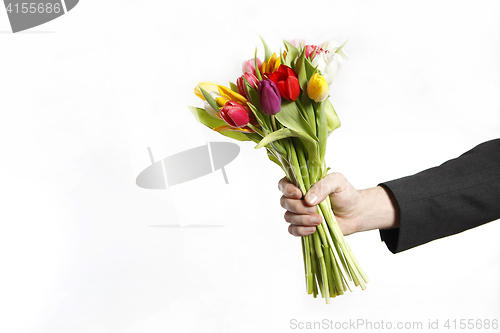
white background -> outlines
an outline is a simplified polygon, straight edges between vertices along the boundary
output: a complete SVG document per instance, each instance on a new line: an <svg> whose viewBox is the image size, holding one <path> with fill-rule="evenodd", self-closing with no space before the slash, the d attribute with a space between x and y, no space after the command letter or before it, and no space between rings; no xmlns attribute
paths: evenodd
<svg viewBox="0 0 500 333"><path fill-rule="evenodd" d="M332 102L343 124L329 139L327 165L345 174L356 188L366 188L437 165L468 150L478 144L500 136L500 5L499 1L314 1L292 2L252 1L245 4L215 1L84 1L63 17L23 33L11 34L6 12L0 11L0 90L1 199L0 264L0 332L289 332L291 319L307 322L326 319L341 322L360 319L376 322L423 322L425 332L429 321L439 320L440 328L447 319L500 319L500 223L496 222L395 255L389 252L376 230L349 236L348 241L371 280L366 291L359 290L334 299L329 306L305 293L300 239L288 235L276 185L283 173L250 143L239 143L242 152L226 169L230 185L226 185L220 172L166 190L145 190L134 185L136 176L149 165L148 146L156 160L213 141L227 140L197 123L185 106L203 104L191 93L198 81L212 81L224 84L240 75L241 62L253 56L256 45L263 56L259 34L278 52L283 39L303 38L314 44L332 38L341 42L350 39L346 49L349 56L332 87ZM160 226L194 224L206 228L166 227Z"/></svg>

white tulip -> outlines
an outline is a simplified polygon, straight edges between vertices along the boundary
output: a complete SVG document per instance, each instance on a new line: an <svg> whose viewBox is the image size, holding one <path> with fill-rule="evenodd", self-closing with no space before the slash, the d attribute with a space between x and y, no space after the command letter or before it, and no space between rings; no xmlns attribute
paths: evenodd
<svg viewBox="0 0 500 333"><path fill-rule="evenodd" d="M332 84L336 76L338 71L342 65L343 59L341 55L337 53L327 52L322 52L316 55L312 61L312 65L318 69L326 80L329 86Z"/></svg>
<svg viewBox="0 0 500 333"><path fill-rule="evenodd" d="M323 50L327 50L331 53L335 53L337 50L341 45L335 40L329 40L322 45ZM343 47L338 53L339 54L340 54L344 61L348 59L348 55L345 52Z"/></svg>
<svg viewBox="0 0 500 333"><path fill-rule="evenodd" d="M341 45L337 41L333 40L329 40L321 46L322 52L317 52L312 61L312 65L318 68L318 69L325 78L328 84L331 85L333 82L343 62L348 59L348 57L343 48L337 53L336 52Z"/></svg>

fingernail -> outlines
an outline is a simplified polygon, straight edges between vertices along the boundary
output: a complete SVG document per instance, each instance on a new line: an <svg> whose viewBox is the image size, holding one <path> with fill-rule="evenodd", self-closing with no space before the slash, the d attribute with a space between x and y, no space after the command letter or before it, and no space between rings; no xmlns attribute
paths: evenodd
<svg viewBox="0 0 500 333"><path fill-rule="evenodd" d="M315 194L311 193L309 195L308 193L306 200L307 198L307 200L310 204L314 204L317 200L318 198Z"/></svg>
<svg viewBox="0 0 500 333"><path fill-rule="evenodd" d="M307 230L307 232L312 233L314 233L315 229L315 227L308 227Z"/></svg>
<svg viewBox="0 0 500 333"><path fill-rule="evenodd" d="M322 221L321 220L320 217L316 216L315 216L311 218L311 223L318 224Z"/></svg>

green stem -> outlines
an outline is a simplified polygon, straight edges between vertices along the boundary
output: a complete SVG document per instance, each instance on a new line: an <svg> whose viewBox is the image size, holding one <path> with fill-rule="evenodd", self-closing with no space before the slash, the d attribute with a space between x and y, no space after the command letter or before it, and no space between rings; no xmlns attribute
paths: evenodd
<svg viewBox="0 0 500 333"><path fill-rule="evenodd" d="M310 189L311 185L309 177L309 172L305 156L304 150L302 144L300 140L296 138L292 138L293 142L296 149L296 151L297 155L302 178L305 186L305 190L307 191Z"/></svg>
<svg viewBox="0 0 500 333"><path fill-rule="evenodd" d="M316 278L319 289L322 296L323 297L325 297L323 291L323 282L322 278L321 273L318 269L319 258L317 256L313 245L311 248L311 253L312 265L313 273ZM313 238L311 234L305 237L308 237ZM316 283L315 286L316 288ZM316 292L317 294L317 289Z"/></svg>
<svg viewBox="0 0 500 333"><path fill-rule="evenodd" d="M252 125L252 124L249 123L245 126L247 126L253 130L253 131L257 133L262 137L263 137L266 135L262 132L263 131L257 128L257 127Z"/></svg>
<svg viewBox="0 0 500 333"><path fill-rule="evenodd" d="M276 131L277 129L277 127L275 117L274 115L270 115L272 126L273 130Z"/></svg>
<svg viewBox="0 0 500 333"><path fill-rule="evenodd" d="M330 296L328 278L326 268L326 264L324 259L324 255L321 246L321 240L317 232L316 231L313 235L315 250L318 257L323 283L323 294L325 298L327 304L330 304Z"/></svg>
<svg viewBox="0 0 500 333"><path fill-rule="evenodd" d="M311 249L310 238L306 237L301 237L304 239L305 249L305 260L304 265L305 263L306 277L306 283L307 293L309 294L313 293L313 283L314 283L311 264Z"/></svg>
<svg viewBox="0 0 500 333"><path fill-rule="evenodd" d="M340 246L344 254L347 263L349 268L350 268L355 285L360 285L362 289L366 289L365 282L369 279L365 276L367 275L363 276L359 270L359 264L355 264L357 263L352 252L348 247L344 239L341 231L336 220L334 215L331 210L331 204L328 196L327 199L320 203L320 207L325 215L328 215L327 221L331 221L329 226L333 233L334 237Z"/></svg>

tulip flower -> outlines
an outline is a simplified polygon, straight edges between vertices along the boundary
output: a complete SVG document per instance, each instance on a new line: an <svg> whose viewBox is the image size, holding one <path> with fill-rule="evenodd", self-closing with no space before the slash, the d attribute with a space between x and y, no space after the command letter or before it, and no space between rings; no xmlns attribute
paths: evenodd
<svg viewBox="0 0 500 333"><path fill-rule="evenodd" d="M280 65L281 61L279 57L277 57L276 53L273 53L273 54L269 60L264 62L262 65L262 68L261 73L270 74L277 70Z"/></svg>
<svg viewBox="0 0 500 333"><path fill-rule="evenodd" d="M259 101L259 105L263 113L267 115L273 115L277 113L281 110L281 96L278 88L274 82L266 79L259 82L258 85Z"/></svg>
<svg viewBox="0 0 500 333"><path fill-rule="evenodd" d="M298 79L295 71L291 68L285 65L281 65L273 74L269 75L269 79L276 84L279 90L281 96L289 101L295 101L298 97L301 91Z"/></svg>
<svg viewBox="0 0 500 333"><path fill-rule="evenodd" d="M341 50L337 52L340 46L338 42L334 40L329 40L322 45L322 49L325 52L319 52L312 61L312 65L318 69L325 78L329 85L331 85L336 77L337 73L344 61L348 59L347 55L342 48Z"/></svg>
<svg viewBox="0 0 500 333"><path fill-rule="evenodd" d="M254 74L252 75L256 75L255 64L255 58L253 58L242 63L242 73L244 74L248 72ZM260 72L262 68L262 62L258 57L257 60L257 65Z"/></svg>
<svg viewBox="0 0 500 333"><path fill-rule="evenodd" d="M201 92L200 87L202 88L214 98L218 101L218 106L222 106L225 104L225 100L221 105L221 102L219 102L219 99L223 98L219 92L218 91L218 86L216 83L208 82L201 82L195 87L194 91L195 95L196 95L204 101L204 108L207 113L214 117L218 118L217 115L219 111L218 108L216 111L205 99L205 98Z"/></svg>
<svg viewBox="0 0 500 333"><path fill-rule="evenodd" d="M247 125L250 119L247 111L242 105L237 103L233 101L228 101L225 105L220 111L219 115L229 126L237 128L242 127Z"/></svg>
<svg viewBox="0 0 500 333"><path fill-rule="evenodd" d="M336 53L340 55L344 61L348 59L348 55L345 53L344 48L337 52L338 48L339 50L340 45L337 41L333 40L329 40L322 45L322 49L331 53Z"/></svg>
<svg viewBox="0 0 500 333"><path fill-rule="evenodd" d="M305 45L305 54L306 58L312 59L313 55L315 58L318 54L327 52L328 53L330 51L327 51L320 47L316 45Z"/></svg>
<svg viewBox="0 0 500 333"><path fill-rule="evenodd" d="M287 41L291 44L297 48L299 48L301 45L305 45L305 40L303 39L292 39L294 40Z"/></svg>
<svg viewBox="0 0 500 333"><path fill-rule="evenodd" d="M218 89L220 95L228 100L237 102L241 104L241 105L245 105L248 101L245 97L224 86L220 85L219 84Z"/></svg>
<svg viewBox="0 0 500 333"><path fill-rule="evenodd" d="M329 85L332 84L343 62L343 58L340 54L336 53L326 52L328 53L321 53L316 55L312 61L312 65L318 69L325 78Z"/></svg>
<svg viewBox="0 0 500 333"><path fill-rule="evenodd" d="M310 98L316 102L320 102L324 100L328 97L329 90L329 86L325 78L317 73L314 73L310 79L307 86L307 93Z"/></svg>
<svg viewBox="0 0 500 333"><path fill-rule="evenodd" d="M253 74L249 72L247 72L237 79L237 85L239 93L245 97L247 99L249 99L245 83L245 79L249 84L255 88L257 88L258 81L257 77Z"/></svg>
<svg viewBox="0 0 500 333"><path fill-rule="evenodd" d="M200 99L205 100L205 99L199 87L203 88L205 91L209 93L218 92L218 84L210 82L201 82L195 87L194 91L195 95L199 97Z"/></svg>

